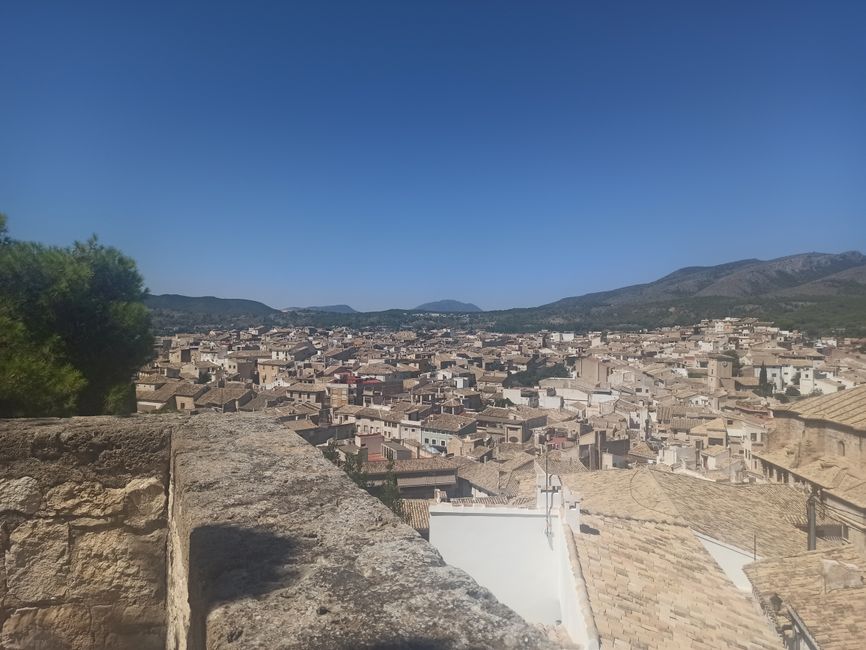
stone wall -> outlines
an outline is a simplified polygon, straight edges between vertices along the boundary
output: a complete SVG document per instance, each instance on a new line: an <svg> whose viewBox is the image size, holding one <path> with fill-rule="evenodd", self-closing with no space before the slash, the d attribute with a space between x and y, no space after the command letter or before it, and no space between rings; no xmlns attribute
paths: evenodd
<svg viewBox="0 0 866 650"><path fill-rule="evenodd" d="M549 648L547 639L463 572L445 564L437 551L321 456L319 451L272 419L260 414L203 414L190 417L150 415L121 419L106 418L0 421L0 540L6 559L0 566L0 648L181 650L269 648Z"/></svg>
<svg viewBox="0 0 866 650"><path fill-rule="evenodd" d="M170 429L178 422L162 419L75 418L68 420L30 420L0 421L0 594L0 648L137 649L163 649L165 630L165 581L166 507Z"/></svg>
<svg viewBox="0 0 866 650"><path fill-rule="evenodd" d="M303 439L263 416L234 414L197 416L177 432L172 446L172 572L188 578L186 585L174 584L169 604L170 647L222 649L257 648L548 648L547 639L463 572L445 564L437 551L378 501L361 490Z"/></svg>

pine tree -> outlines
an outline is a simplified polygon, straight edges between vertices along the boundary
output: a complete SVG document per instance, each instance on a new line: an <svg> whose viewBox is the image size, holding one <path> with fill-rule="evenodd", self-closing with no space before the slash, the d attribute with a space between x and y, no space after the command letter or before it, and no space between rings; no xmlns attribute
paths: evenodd
<svg viewBox="0 0 866 650"><path fill-rule="evenodd" d="M764 363L762 363L761 368L759 375L759 393L762 395L767 395L771 392L770 387L768 381L768 377L766 368Z"/></svg>

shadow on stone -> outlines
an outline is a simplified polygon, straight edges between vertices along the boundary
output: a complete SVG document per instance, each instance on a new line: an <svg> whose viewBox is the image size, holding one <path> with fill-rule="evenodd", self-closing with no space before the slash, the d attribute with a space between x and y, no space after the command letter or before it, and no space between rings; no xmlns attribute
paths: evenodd
<svg viewBox="0 0 866 650"><path fill-rule="evenodd" d="M212 525L195 528L190 537L188 582L190 610L190 623L187 646L192 650L204 649L206 645L206 625L207 615L215 605L247 597L265 594L282 585L293 573L289 566L298 546L291 538L275 535L265 530L226 525Z"/></svg>

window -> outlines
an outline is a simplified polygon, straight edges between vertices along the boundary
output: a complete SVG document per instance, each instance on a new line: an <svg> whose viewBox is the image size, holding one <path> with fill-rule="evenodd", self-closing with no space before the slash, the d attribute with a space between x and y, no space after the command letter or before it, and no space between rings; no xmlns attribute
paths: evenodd
<svg viewBox="0 0 866 650"><path fill-rule="evenodd" d="M837 454L844 457L845 455L845 446L844 442L840 441L837 441Z"/></svg>

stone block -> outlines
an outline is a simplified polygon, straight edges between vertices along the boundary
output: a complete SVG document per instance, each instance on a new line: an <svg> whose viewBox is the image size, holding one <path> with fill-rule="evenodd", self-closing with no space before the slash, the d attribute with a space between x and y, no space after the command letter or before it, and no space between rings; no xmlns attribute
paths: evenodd
<svg viewBox="0 0 866 650"><path fill-rule="evenodd" d="M65 516L72 516L95 522L106 522L116 520L136 528L144 528L159 520L165 514L166 491L161 481L154 477L132 479L123 488L107 488L96 482L66 482L49 490L45 498L46 514L57 514Z"/></svg>
<svg viewBox="0 0 866 650"><path fill-rule="evenodd" d="M158 605L148 606L133 604L131 605L99 605L91 608L93 647L99 650L163 650L165 646L165 612L163 607Z"/></svg>
<svg viewBox="0 0 866 650"><path fill-rule="evenodd" d="M67 582L69 574L69 554L68 550L69 530L67 524L38 520L21 523L9 536L9 547L5 554L5 563L7 586L7 598L17 604L63 599L67 592Z"/></svg>
<svg viewBox="0 0 866 650"><path fill-rule="evenodd" d="M7 511L19 512L28 515L34 514L39 508L42 500L42 496L38 482L35 478L28 476L15 479L0 480L0 512Z"/></svg>
<svg viewBox="0 0 866 650"><path fill-rule="evenodd" d="M167 500L166 490L161 481L155 478L133 479L123 490L123 518L126 525L138 528L144 528L156 522L165 515L166 504Z"/></svg>
<svg viewBox="0 0 866 650"><path fill-rule="evenodd" d="M69 582L69 596L97 604L111 602L118 599L146 602L161 601L164 595L165 569L165 530L158 530L146 535L139 535L118 529L80 532L72 542Z"/></svg>
<svg viewBox="0 0 866 650"><path fill-rule="evenodd" d="M66 516L75 516L102 519L118 516L122 513L124 494L123 489L108 489L96 482L65 482L47 491L45 498L45 505L50 512Z"/></svg>
<svg viewBox="0 0 866 650"><path fill-rule="evenodd" d="M13 611L9 618L4 622L0 636L0 646L5 650L91 650L90 615L86 606L68 604L38 608L21 608Z"/></svg>

